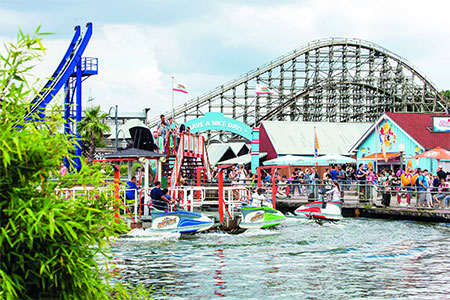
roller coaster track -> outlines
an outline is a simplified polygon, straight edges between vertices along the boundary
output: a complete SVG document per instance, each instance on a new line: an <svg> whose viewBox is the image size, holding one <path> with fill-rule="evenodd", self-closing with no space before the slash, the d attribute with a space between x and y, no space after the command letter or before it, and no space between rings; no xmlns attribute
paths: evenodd
<svg viewBox="0 0 450 300"><path fill-rule="evenodd" d="M360 121L373 121L386 111L445 113L449 111L450 104L440 93L432 82L407 60L374 43L358 39L331 38L312 42L255 69L175 108L174 113L175 119L181 123L193 117L198 117L209 111L219 111L253 126L264 120L288 120L349 122ZM272 96L256 96L254 90L255 83L262 83L276 91ZM149 127L155 126L160 118L156 117L149 121ZM173 115L170 110L165 115Z"/></svg>
<svg viewBox="0 0 450 300"><path fill-rule="evenodd" d="M82 55L92 35L92 23L86 25L87 29L83 37L81 34L80 26L76 26L74 36L63 58L51 77L38 94L33 98L29 112L24 117L25 120L39 120L43 118L43 113L46 107L51 101L67 81L81 60Z"/></svg>

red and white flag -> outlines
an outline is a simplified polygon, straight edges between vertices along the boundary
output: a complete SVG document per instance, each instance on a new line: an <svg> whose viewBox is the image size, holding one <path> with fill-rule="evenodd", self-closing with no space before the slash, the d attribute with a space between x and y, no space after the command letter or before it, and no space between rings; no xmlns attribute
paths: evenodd
<svg viewBox="0 0 450 300"><path fill-rule="evenodd" d="M256 86L256 94L259 95L270 95L274 93L274 91L268 87L257 83Z"/></svg>
<svg viewBox="0 0 450 300"><path fill-rule="evenodd" d="M188 94L188 92L186 86L183 85L178 83L174 82L173 91L181 92L187 94Z"/></svg>

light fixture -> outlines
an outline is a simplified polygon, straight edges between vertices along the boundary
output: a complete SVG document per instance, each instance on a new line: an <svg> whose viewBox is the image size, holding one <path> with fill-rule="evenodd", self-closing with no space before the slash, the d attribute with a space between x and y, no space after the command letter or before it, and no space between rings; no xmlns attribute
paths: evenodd
<svg viewBox="0 0 450 300"><path fill-rule="evenodd" d="M404 153L405 151L405 145L403 144L399 144L398 149L400 153Z"/></svg>
<svg viewBox="0 0 450 300"><path fill-rule="evenodd" d="M125 139L123 139L121 143L121 145L122 149L126 149L128 144L127 143Z"/></svg>

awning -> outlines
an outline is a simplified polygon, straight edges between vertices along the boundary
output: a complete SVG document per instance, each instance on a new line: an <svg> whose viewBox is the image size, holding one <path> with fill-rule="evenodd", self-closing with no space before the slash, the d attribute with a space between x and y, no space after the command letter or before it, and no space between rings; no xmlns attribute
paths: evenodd
<svg viewBox="0 0 450 300"><path fill-rule="evenodd" d="M383 161L384 159L383 154L381 153L374 153L362 158L359 159L362 160L374 160ZM386 156L388 160L391 160L395 158L400 157L401 153L399 152L393 152L391 153L386 153Z"/></svg>

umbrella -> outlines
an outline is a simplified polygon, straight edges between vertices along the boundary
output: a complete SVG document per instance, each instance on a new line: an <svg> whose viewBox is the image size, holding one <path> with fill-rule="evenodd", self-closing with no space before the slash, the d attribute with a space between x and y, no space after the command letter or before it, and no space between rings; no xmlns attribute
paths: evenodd
<svg viewBox="0 0 450 300"><path fill-rule="evenodd" d="M439 147L436 147L436 148L429 150L423 153L417 155L411 158L419 159L420 158L433 158L438 160L438 162L443 159L446 160L450 160L450 151L443 149Z"/></svg>

